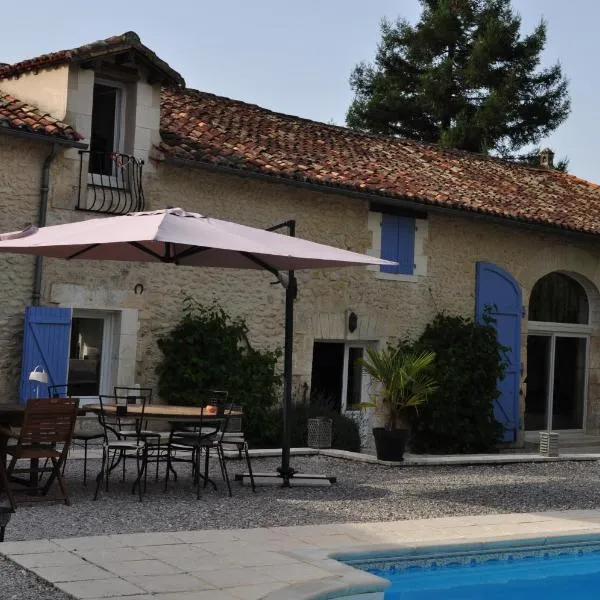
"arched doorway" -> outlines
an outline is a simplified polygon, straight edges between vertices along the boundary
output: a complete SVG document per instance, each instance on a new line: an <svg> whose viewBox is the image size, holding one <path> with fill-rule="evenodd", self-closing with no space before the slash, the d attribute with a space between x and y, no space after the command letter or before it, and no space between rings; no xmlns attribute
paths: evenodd
<svg viewBox="0 0 600 600"><path fill-rule="evenodd" d="M576 430L584 428L586 407L589 337L591 332L589 299L585 289L574 277L562 272L553 272L538 280L531 292L528 315L529 319L527 342L527 392L525 402L525 430Z"/></svg>

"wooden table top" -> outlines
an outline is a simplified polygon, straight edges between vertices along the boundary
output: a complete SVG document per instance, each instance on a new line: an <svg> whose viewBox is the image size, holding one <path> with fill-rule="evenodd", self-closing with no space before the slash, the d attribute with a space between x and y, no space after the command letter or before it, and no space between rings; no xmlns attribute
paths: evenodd
<svg viewBox="0 0 600 600"><path fill-rule="evenodd" d="M208 413L200 407L194 406L172 405L146 405L144 412L144 417L154 417L163 419L184 418L193 418L197 419L210 417L217 415ZM0 404L0 422L4 422L22 418L26 405L24 404ZM79 414L84 414L87 412L99 413L101 409L100 404L87 404L79 408ZM141 414L142 407L138 405L128 405L126 415L133 416ZM105 412L109 413L116 414L116 405L105 406ZM235 416L241 416L243 413L240 409L230 411L230 415Z"/></svg>
<svg viewBox="0 0 600 600"><path fill-rule="evenodd" d="M204 418L213 416L217 416L216 413L211 414L207 412L206 408L202 409L201 407L193 406L171 405L153 405L145 406L144 417L153 417L165 419L182 418ZM126 416L131 416L140 415L142 410L141 406L132 404L127 406L127 411ZM86 410L97 413L101 410L100 404L90 404L85 406ZM116 414L118 408L114 405L104 406L105 413ZM232 410L229 415L242 416L242 410Z"/></svg>

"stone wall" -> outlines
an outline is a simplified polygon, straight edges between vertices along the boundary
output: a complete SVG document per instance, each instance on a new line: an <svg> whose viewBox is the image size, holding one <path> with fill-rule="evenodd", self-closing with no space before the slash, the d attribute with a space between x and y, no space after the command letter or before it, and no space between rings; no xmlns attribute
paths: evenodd
<svg viewBox="0 0 600 600"><path fill-rule="evenodd" d="M18 396L24 307L31 303L34 272L34 257L8 254L0 254L0 402L11 402L16 400ZM40 193L41 166L45 157L50 152L50 147L7 136L0 136L0 232L21 229L28 223L37 223L37 215Z"/></svg>
<svg viewBox="0 0 600 600"><path fill-rule="evenodd" d="M475 299L475 261L488 260L509 271L523 287L525 306L536 280L555 269L574 273L586 283L592 304L594 325L590 366L588 427L597 428L600 423L600 344L598 330L600 302L596 300L600 279L598 255L600 240L583 240L506 225L498 225L482 219L429 215L422 242L427 274L404 281L381 279L367 268L298 272L299 294L296 304L294 370L297 383L310 380L313 342L319 340L382 342L390 338L417 336L438 311L473 316ZM132 368L120 374L120 382L155 386L154 368L161 357L155 340L180 318L183 299L186 293L205 303L215 297L231 314L245 317L249 325L251 343L259 348L283 345L284 292L280 286L270 285L274 278L265 272L231 271L140 264L45 260L43 302L78 305L106 310L129 311L128 352L133 353ZM297 219L297 236L360 252L372 251L368 201L197 169L180 168L158 163L146 178L145 189L149 210L178 205L189 210L262 228L289 219ZM33 145L0 137L0 149L12 163L0 161L0 196L5 206L2 229L9 229L35 219L43 151ZM3 390L14 388L18 370L20 324L24 305L29 301L32 276L32 258L0 257L9 268L3 269L5 303L0 310L0 320L10 326L1 330L0 346L3 376L0 383ZM72 188L73 168L68 158L60 158L53 170L49 223L65 222L92 216L71 210L63 198ZM358 314L358 329L350 335L346 327L348 311ZM523 325L523 363L526 359L526 320ZM132 329L137 315L137 337Z"/></svg>

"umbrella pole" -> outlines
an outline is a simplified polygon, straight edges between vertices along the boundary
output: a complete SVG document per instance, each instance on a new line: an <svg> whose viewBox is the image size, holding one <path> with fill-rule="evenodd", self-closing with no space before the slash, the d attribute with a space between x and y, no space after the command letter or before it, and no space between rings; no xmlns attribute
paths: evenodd
<svg viewBox="0 0 600 600"><path fill-rule="evenodd" d="M285 324L284 347L284 381L282 415L283 425L282 450L282 462L281 466L278 470L283 480L283 487L289 487L291 478L295 472L290 466L291 431L290 424L290 414L292 403L292 366L293 344L294 304L297 292L297 281L293 271L289 271L285 299Z"/></svg>
<svg viewBox="0 0 600 600"><path fill-rule="evenodd" d="M294 304L297 294L297 280L293 270L288 271L287 279L274 269L252 257L253 260L278 277L279 281L285 288L286 292L285 299L284 364L284 381L282 411L282 453L281 466L277 468L277 473L254 473L254 479L266 478L264 479L278 478L282 479L282 487L291 487L291 481L300 480L316 485L322 482L329 484L336 482L336 476L316 475L306 475L298 474L290 465L291 436L290 415L292 404L292 366L294 327ZM295 238L295 221L291 220L268 228L267 231L276 231L283 228L287 228L290 236ZM236 474L236 480L250 479L250 473Z"/></svg>

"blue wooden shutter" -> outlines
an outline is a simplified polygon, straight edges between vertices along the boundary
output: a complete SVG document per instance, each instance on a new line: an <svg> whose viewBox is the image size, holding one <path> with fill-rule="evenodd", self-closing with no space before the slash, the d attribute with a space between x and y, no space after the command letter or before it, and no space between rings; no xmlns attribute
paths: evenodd
<svg viewBox="0 0 600 600"><path fill-rule="evenodd" d="M48 372L48 385L58 385L67 384L71 320L71 308L37 307L31 306L26 308L25 317L21 374L20 398L23 403L32 395L32 385L29 381L29 374L38 366ZM39 397L48 397L48 386L44 384L39 384Z"/></svg>
<svg viewBox="0 0 600 600"><path fill-rule="evenodd" d="M382 214L381 235L381 258L394 261L399 265L381 267L382 272L401 274L413 274L414 270L415 223L415 219L411 217L406 217L384 213Z"/></svg>
<svg viewBox="0 0 600 600"><path fill-rule="evenodd" d="M508 349L502 354L507 366L504 378L498 381L499 396L495 402L494 413L497 420L504 425L505 430L504 441L515 441L519 423L520 356L522 307L521 287L510 274L493 264L486 262L478 262L476 268L476 319L482 322L486 308L494 322L499 342Z"/></svg>

